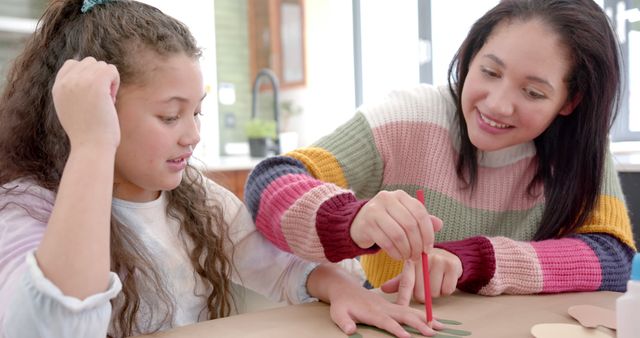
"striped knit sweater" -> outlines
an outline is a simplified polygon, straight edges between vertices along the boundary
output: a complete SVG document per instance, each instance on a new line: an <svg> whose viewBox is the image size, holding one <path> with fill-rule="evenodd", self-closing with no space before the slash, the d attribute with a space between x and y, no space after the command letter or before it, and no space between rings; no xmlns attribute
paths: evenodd
<svg viewBox="0 0 640 338"><path fill-rule="evenodd" d="M492 152L479 152L478 184L473 194L462 188L455 169L459 145L457 129L454 125L455 106L447 88L424 85L411 90L394 92L382 103L362 107L351 120L311 146L264 160L254 169L247 182L245 199L259 230L281 249L315 261L336 261L364 254L361 260L369 281L376 287L399 273L403 266L376 248L360 249L350 238L349 229L353 219L362 206L379 191L400 189L414 195L417 189L425 190L425 203L429 212L443 220L444 227L436 236L436 247L450 251L461 259L464 271L457 285L462 290L486 295L548 293L602 290L624 291L630 271L630 261L635 248L629 219L617 175L609 158L596 209L576 233L565 238L532 242L546 204L542 186L534 197L526 190L537 168L534 143L523 144Z"/></svg>

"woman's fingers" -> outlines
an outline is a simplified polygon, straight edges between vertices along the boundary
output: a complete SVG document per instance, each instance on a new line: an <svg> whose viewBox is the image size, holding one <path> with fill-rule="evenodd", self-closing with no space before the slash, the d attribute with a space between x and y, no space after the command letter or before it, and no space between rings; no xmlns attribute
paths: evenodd
<svg viewBox="0 0 640 338"><path fill-rule="evenodd" d="M415 285L416 276L415 275L415 266L416 264L412 261L408 260L405 261L403 270L400 275L400 278L398 282L398 295L396 300L396 304L406 306L410 304L412 297Z"/></svg>
<svg viewBox="0 0 640 338"><path fill-rule="evenodd" d="M420 201L405 193L401 197L402 203L411 214L412 219L417 223L414 227L416 231L411 235L419 236L420 240L414 250L415 257L411 259L417 260L421 258L421 253L430 251L433 246L434 240L434 227L431 221L431 218L426 208Z"/></svg>
<svg viewBox="0 0 640 338"><path fill-rule="evenodd" d="M399 257L394 255L391 256L396 259L417 261L421 258L421 253L429 250L433 246L434 236L434 232L430 217L425 208L420 202L403 191L399 190L397 191L380 193L375 197L380 209L384 206L384 211L388 216L377 218L379 228L384 232L388 240L392 242L399 253Z"/></svg>
<svg viewBox="0 0 640 338"><path fill-rule="evenodd" d="M458 257L448 251L440 249L434 249L433 254L429 255L429 272L432 295L434 297L446 296L451 294L456 290L458 280L462 274L462 266Z"/></svg>
<svg viewBox="0 0 640 338"><path fill-rule="evenodd" d="M404 260L410 259L415 261L419 260L423 252L429 252L433 246L434 240L434 232L440 230L442 226L442 221L436 217L430 216L424 206L418 201L403 191L398 190L393 192L381 191L362 207L352 222L350 233L351 237L360 248L367 248L376 244L386 251L393 259Z"/></svg>
<svg viewBox="0 0 640 338"><path fill-rule="evenodd" d="M374 224L370 231L371 239L394 259L401 260L403 259L403 252L408 251L409 243L401 229L395 225L395 222L392 217L385 212L375 217L372 221Z"/></svg>
<svg viewBox="0 0 640 338"><path fill-rule="evenodd" d="M388 214L394 219L395 223L393 226L402 230L402 235L407 239L408 245L402 253L404 259L418 260L424 250L425 244L425 238L428 242L428 237L424 237L423 233L428 232L428 216L423 206L416 200L412 198L405 193L399 193L396 200L393 203L386 206Z"/></svg>
<svg viewBox="0 0 640 338"><path fill-rule="evenodd" d="M433 215L429 215L429 217L433 226L434 233L435 232L437 232L441 230L443 226L443 221L439 218L438 217Z"/></svg>
<svg viewBox="0 0 640 338"><path fill-rule="evenodd" d="M399 275L382 284L380 288L383 292L388 293L393 293L397 292L399 287L401 275Z"/></svg>

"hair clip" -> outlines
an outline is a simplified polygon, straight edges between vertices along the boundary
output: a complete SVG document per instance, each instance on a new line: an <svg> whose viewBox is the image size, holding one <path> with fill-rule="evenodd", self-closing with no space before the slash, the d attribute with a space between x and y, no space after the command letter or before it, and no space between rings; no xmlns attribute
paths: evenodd
<svg viewBox="0 0 640 338"><path fill-rule="evenodd" d="M81 12L84 13L88 12L90 10L96 5L112 2L114 0L84 0L81 8Z"/></svg>

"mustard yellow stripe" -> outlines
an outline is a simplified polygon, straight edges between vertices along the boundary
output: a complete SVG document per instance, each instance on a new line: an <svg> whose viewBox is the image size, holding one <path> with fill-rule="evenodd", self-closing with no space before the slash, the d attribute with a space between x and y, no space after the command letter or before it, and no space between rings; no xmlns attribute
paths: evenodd
<svg viewBox="0 0 640 338"><path fill-rule="evenodd" d="M607 233L619 239L624 243L637 250L634 240L630 220L624 202L616 197L605 195L601 195L598 200L596 207L587 220L584 225L577 230L578 233Z"/></svg>
<svg viewBox="0 0 640 338"><path fill-rule="evenodd" d="M334 155L325 149L317 147L305 147L297 149L286 154L285 155L296 159L303 163L308 171L316 178L325 182L333 183L343 188L347 188L348 187L346 178L339 163Z"/></svg>
<svg viewBox="0 0 640 338"><path fill-rule="evenodd" d="M385 282L401 273L403 266L403 261L395 260L389 256L383 250L373 255L363 255L360 260L368 280L371 285L376 288L380 287Z"/></svg>

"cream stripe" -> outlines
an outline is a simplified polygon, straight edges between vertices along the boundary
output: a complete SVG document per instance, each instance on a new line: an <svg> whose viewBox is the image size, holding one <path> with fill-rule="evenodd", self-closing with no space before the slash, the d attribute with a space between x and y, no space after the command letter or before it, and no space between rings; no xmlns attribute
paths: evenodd
<svg viewBox="0 0 640 338"><path fill-rule="evenodd" d="M318 210L323 203L337 195L343 194L347 191L333 184L322 184L308 191L302 196L283 214L282 221L282 232L292 252L304 253L308 253L310 256L300 256L303 258L316 260L321 257L325 257L324 249L317 234L316 227L316 215ZM313 218L308 216L313 214ZM313 228L313 232L308 230Z"/></svg>
<svg viewBox="0 0 640 338"><path fill-rule="evenodd" d="M529 243L518 242L505 237L494 237L489 239L493 245L496 264L496 269L493 277L488 284L479 291L479 294L485 295L514 294L529 294L538 293L543 290L543 276L542 272L535 249Z"/></svg>
<svg viewBox="0 0 640 338"><path fill-rule="evenodd" d="M445 87L436 87L429 85L422 85L410 89L391 92L384 101L371 104L365 104L358 109L364 113L372 129L393 122L423 122L432 123L442 127L448 129L454 116L455 106L450 96ZM424 111L424 107L430 107L431 111Z"/></svg>

